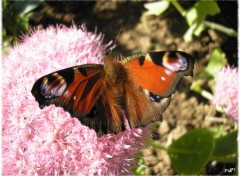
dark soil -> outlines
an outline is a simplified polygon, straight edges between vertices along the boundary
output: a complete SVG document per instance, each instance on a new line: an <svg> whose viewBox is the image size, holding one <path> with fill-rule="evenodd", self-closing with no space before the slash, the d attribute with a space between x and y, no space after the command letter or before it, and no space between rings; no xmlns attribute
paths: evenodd
<svg viewBox="0 0 240 176"><path fill-rule="evenodd" d="M188 43L184 42L182 37L188 26L182 17L176 9L172 7L161 16L145 16L144 1L136 2L117 1L113 2L109 1L85 2L53 2L49 1L42 4L37 10L38 12L31 21L32 26L41 24L44 28L51 24L65 24L69 26L74 22L78 26L85 22L89 31L94 31L96 26L98 31L105 34L105 41L116 40L116 47L112 53L128 56L132 54L148 52L152 50L182 50L192 55L196 58L196 62L194 72L195 77L202 72L209 60L211 53L215 48L220 47L226 54L229 64L237 66L237 39L211 29L204 31L201 36ZM159 128L153 132L153 139L166 145L170 138L176 139L191 129L199 127L211 127L226 123L222 118L216 118L223 115L217 113L214 106L209 105L208 101L197 94L188 90L193 78L188 77L182 81L173 97L170 105L165 112L163 116L163 121L159 124ZM166 175L175 174L167 154L163 151L152 148L148 148L144 153L147 167L145 174L157 175L168 174ZM209 17L208 19L223 25L233 28L237 31L237 1L218 1L222 13L213 17ZM186 8L192 6L195 2L185 1L181 4ZM225 128L230 128L228 124Z"/></svg>

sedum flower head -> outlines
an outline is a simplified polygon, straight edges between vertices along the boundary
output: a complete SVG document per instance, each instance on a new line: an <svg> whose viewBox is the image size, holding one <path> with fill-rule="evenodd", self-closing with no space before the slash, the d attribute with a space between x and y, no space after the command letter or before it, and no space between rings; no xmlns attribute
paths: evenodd
<svg viewBox="0 0 240 176"><path fill-rule="evenodd" d="M212 102L212 103L217 105L221 107L224 111L232 120L237 121L238 121L238 72L237 68L233 68L229 66L228 66L224 68L217 74L216 79L216 84L214 90L214 96Z"/></svg>
<svg viewBox="0 0 240 176"><path fill-rule="evenodd" d="M99 138L94 131L83 125L75 118L71 118L69 114L62 109L51 105L41 110L31 93L31 89L35 81L40 77L54 71L77 65L88 63L102 63L106 51L110 45L102 45L103 36L100 34L84 32L75 26L68 28L64 26L58 26L56 27L50 27L45 30L39 30L31 31L29 37L25 36L21 44L18 44L3 57L3 80L2 84L3 96L2 144L3 175L114 175L131 174L130 168L134 165L134 156L143 146L143 134L147 135L146 130L148 131L147 127L143 129L129 129L116 135L112 134L105 135Z"/></svg>

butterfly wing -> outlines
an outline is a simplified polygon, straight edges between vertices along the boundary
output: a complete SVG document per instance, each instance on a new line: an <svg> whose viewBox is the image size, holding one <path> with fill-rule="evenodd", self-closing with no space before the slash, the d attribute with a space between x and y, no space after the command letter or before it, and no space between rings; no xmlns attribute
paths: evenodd
<svg viewBox="0 0 240 176"><path fill-rule="evenodd" d="M123 120L121 114L122 110L118 100L122 99L119 93L120 87L115 83L116 78L112 75L117 75L117 71L115 67L112 67L112 63L121 66L121 64L111 59L111 61L107 62L108 68L112 68L108 71L102 67L104 65L82 65L61 70L44 76L36 81L32 89L32 93L38 102L41 108L53 104L62 107L71 114L72 117L76 117L80 120L82 124L94 129L99 135L121 131L125 130ZM116 71L112 73L114 69Z"/></svg>
<svg viewBox="0 0 240 176"><path fill-rule="evenodd" d="M148 90L153 93L163 97L166 97L173 93L175 89L177 84L184 76L192 74L194 63L194 58L188 54L183 52L177 51L171 51L167 52L163 51L161 52L151 52L146 54L138 57L137 58L133 56L129 58L122 62L124 63L124 67L128 70L129 75L132 77L134 82L140 86Z"/></svg>
<svg viewBox="0 0 240 176"><path fill-rule="evenodd" d="M178 51L171 51L167 52L163 51L164 52L150 52L145 55L129 57L121 61L125 68L127 72L127 74L133 85L132 87L137 87L135 88L139 90L130 90L126 91L125 102L127 102L125 107L131 127L143 126L148 123L153 121L160 120L163 113L170 102L171 94L174 93L176 87L179 82L184 76L192 74L194 65L194 58L186 53Z"/></svg>
<svg viewBox="0 0 240 176"><path fill-rule="evenodd" d="M32 91L31 91L34 96L39 103L40 107L42 108L47 105L54 104L57 106L63 107L65 111L68 111L74 117L80 117L85 115L89 113L98 99L101 93L101 77L103 66L101 65L94 65L88 64L90 65L83 65L69 68L52 73L45 76L37 80L33 86Z"/></svg>
<svg viewBox="0 0 240 176"><path fill-rule="evenodd" d="M32 93L38 102L41 108L51 104L62 107L71 114L72 117L76 117L85 125L95 130L99 135L109 133L114 133L125 130L122 115L124 109L131 127L145 126L149 122L155 121L160 119L162 114L170 102L170 96L175 90L177 84L183 76L190 74L193 70L194 60L190 55L182 52L152 52L144 55L129 57L119 62L110 58L106 58L104 65L83 65L65 69L47 75L37 80L32 89Z"/></svg>

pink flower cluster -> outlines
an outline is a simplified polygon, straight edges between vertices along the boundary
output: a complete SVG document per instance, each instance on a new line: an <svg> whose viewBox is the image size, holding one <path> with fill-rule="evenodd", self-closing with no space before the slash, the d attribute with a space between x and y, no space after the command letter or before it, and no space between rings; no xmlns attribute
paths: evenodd
<svg viewBox="0 0 240 176"><path fill-rule="evenodd" d="M22 43L18 44L3 57L3 80L2 84L3 100L2 141L2 151L3 175L109 175L114 175L131 174L131 168L135 165L134 156L143 146L144 135L149 136L148 127L135 129L129 129L116 135L112 134L105 135L99 138L96 135L95 131L91 130L87 127L82 125L76 118L71 118L69 114L62 109L51 105L41 110L31 93L31 89L35 81L40 77L51 72L68 67L88 63L102 63L106 51L111 45L102 45L103 36L100 34L84 32L75 26L68 28L64 26L58 26L56 27L50 27L45 30L38 30L32 31L29 37L23 37Z"/></svg>
<svg viewBox="0 0 240 176"><path fill-rule="evenodd" d="M217 74L216 79L216 83L214 91L214 96L212 102L212 103L217 105L221 107L224 111L232 120L237 121L238 121L238 72L237 68L232 68L229 66L228 66L224 68Z"/></svg>

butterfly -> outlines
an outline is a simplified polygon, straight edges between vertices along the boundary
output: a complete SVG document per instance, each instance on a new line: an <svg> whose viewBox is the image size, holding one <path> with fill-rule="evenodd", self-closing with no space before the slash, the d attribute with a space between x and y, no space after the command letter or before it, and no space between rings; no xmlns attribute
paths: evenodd
<svg viewBox="0 0 240 176"><path fill-rule="evenodd" d="M190 55L184 52L178 51L160 51L156 52L152 52L130 56L118 61L111 57L107 56L103 65L99 64L88 64L76 66L54 72L42 77L35 82L31 91L36 100L39 104L40 108L53 104L56 106L61 107L66 111L70 113L72 117L76 117L84 125L95 130L97 134L101 134L115 133L125 130L123 116L123 112L126 114L128 122L131 128L143 126L151 122L161 120L162 115L170 102L171 96L175 91L177 85L184 76L192 75L194 66L195 59Z"/></svg>

